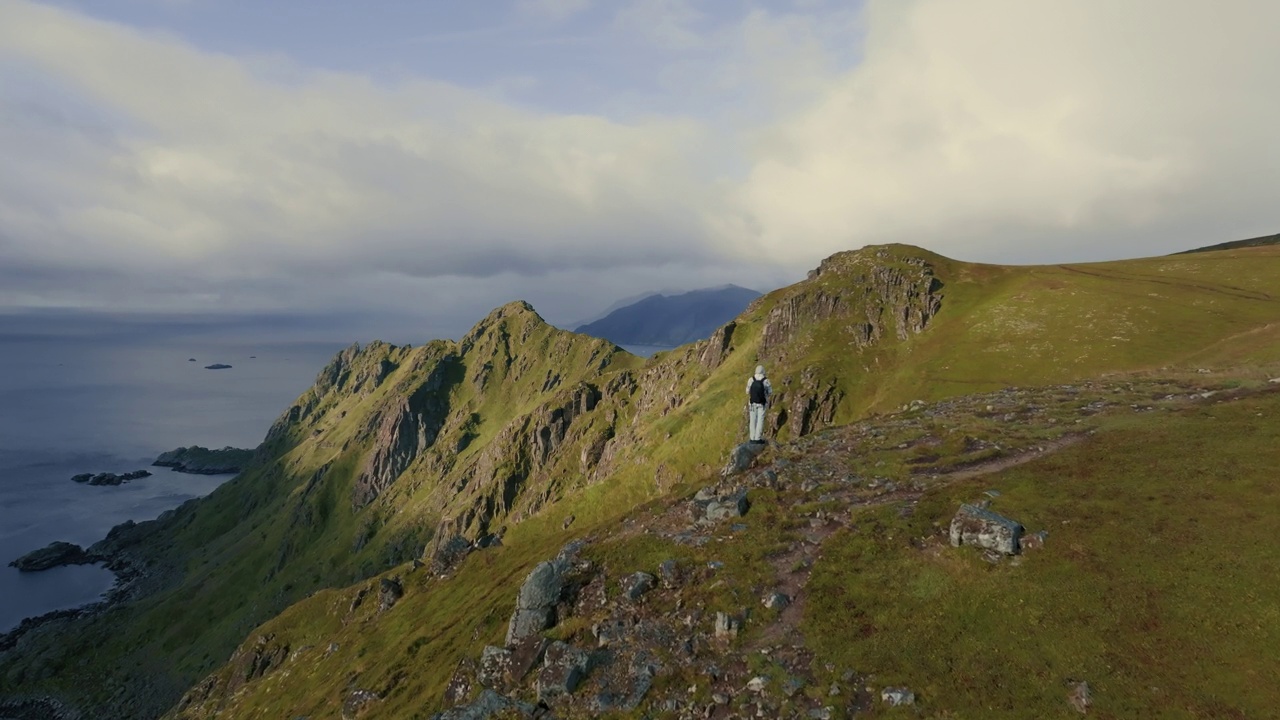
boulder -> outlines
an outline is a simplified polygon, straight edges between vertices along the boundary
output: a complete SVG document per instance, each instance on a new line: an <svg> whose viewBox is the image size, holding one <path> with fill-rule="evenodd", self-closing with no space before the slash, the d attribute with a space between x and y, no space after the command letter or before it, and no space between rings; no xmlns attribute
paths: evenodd
<svg viewBox="0 0 1280 720"><path fill-rule="evenodd" d="M633 601L637 600L645 593L652 589L656 583L656 578L652 575L642 572L636 572L623 580L623 591L627 598Z"/></svg>
<svg viewBox="0 0 1280 720"><path fill-rule="evenodd" d="M790 599L786 594L779 592L774 592L767 595L762 601L765 608L782 610L790 604Z"/></svg>
<svg viewBox="0 0 1280 720"><path fill-rule="evenodd" d="M751 468L759 454L766 448L768 444L747 442L739 445L731 451L728 462L720 473L725 476L741 473Z"/></svg>
<svg viewBox="0 0 1280 720"><path fill-rule="evenodd" d="M1020 542L1025 528L1018 522L989 510L974 505L964 504L952 520L950 527L950 541L952 546L971 545L991 550L1006 555L1017 555L1020 551Z"/></svg>
<svg viewBox="0 0 1280 720"><path fill-rule="evenodd" d="M1073 709L1082 714L1086 714L1092 702L1091 692L1088 683L1084 681L1070 683L1067 698L1068 702Z"/></svg>
<svg viewBox="0 0 1280 720"><path fill-rule="evenodd" d="M563 583L563 566L559 563L547 561L538 564L527 577L518 594L516 608L510 620L505 644L510 647L521 640L534 635L551 626L554 622L554 608L559 601Z"/></svg>
<svg viewBox="0 0 1280 720"><path fill-rule="evenodd" d="M475 547L471 542L461 535L453 535L430 547L426 564L431 575L442 575L448 573L458 566L461 562Z"/></svg>
<svg viewBox="0 0 1280 720"><path fill-rule="evenodd" d="M705 519L710 522L744 516L750 508L750 503L744 490L737 493L710 501L706 507L705 514Z"/></svg>
<svg viewBox="0 0 1280 720"><path fill-rule="evenodd" d="M379 607L382 612L390 609L404 596L404 589L398 578L387 579L387 578L380 579L379 600Z"/></svg>
<svg viewBox="0 0 1280 720"><path fill-rule="evenodd" d="M881 693L881 698L883 702L891 706L913 705L915 702L915 694L906 688L886 688Z"/></svg>
<svg viewBox="0 0 1280 720"><path fill-rule="evenodd" d="M524 639L532 637L553 625L554 619L553 608L541 608L525 609L517 608L510 619L506 639L507 646L514 646Z"/></svg>
<svg viewBox="0 0 1280 720"><path fill-rule="evenodd" d="M673 559L668 559L659 564L659 574L663 587L669 589L673 588L680 583L680 569L678 563Z"/></svg>
<svg viewBox="0 0 1280 720"><path fill-rule="evenodd" d="M741 627L741 621L737 618L722 612L717 612L715 618L714 635L718 638L727 638L736 637Z"/></svg>
<svg viewBox="0 0 1280 720"><path fill-rule="evenodd" d="M537 565L526 578L518 594L517 607L525 609L531 609L541 607L553 607L558 601L562 586L562 575L561 570L554 562L542 562Z"/></svg>
<svg viewBox="0 0 1280 720"><path fill-rule="evenodd" d="M8 564L22 572L33 572L45 570L59 566L100 562L103 558L88 553L78 545L60 541L55 541L45 547L26 554Z"/></svg>
<svg viewBox="0 0 1280 720"><path fill-rule="evenodd" d="M539 701L560 695L573 693L587 674L589 659L585 651L557 640L546 648L543 667L537 679L537 693Z"/></svg>

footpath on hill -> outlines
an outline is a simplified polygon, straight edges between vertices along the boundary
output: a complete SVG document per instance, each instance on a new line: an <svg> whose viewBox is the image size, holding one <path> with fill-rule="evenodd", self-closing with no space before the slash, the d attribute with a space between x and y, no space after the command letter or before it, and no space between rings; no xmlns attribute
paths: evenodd
<svg viewBox="0 0 1280 720"><path fill-rule="evenodd" d="M446 686L442 718L483 717L497 711L540 716L539 702L557 717L590 717L645 708L676 717L843 717L910 704L931 714L986 709L999 716L1087 711L1096 703L1143 712L1164 707L1169 698L1121 697L1134 683L1097 665L1125 646L1137 620L1111 608L1108 593L1150 580L1114 574L1094 562L1124 563L1093 547L1108 542L1118 524L1144 525L1128 498L1106 506L1112 496L1070 505L1070 495L1087 492L1096 473L1099 487L1114 487L1117 473L1140 494L1154 481L1131 466L1142 445L1094 438L1180 425L1200 434L1221 407L1237 416L1223 431L1234 433L1254 415L1247 402L1261 403L1257 418L1279 409L1280 383L1215 382L1194 376L1178 379L1132 378L1005 390L933 403L913 402L894 414L874 417L733 460L712 483L639 509L616 529L577 540L533 572L516 600L505 644L463 659ZM1027 527L1015 552L951 546L949 521L963 502L1007 514ZM1080 599L1080 586L1050 576L1067 562L1103 599ZM1166 623L1217 599L1211 593L1164 610ZM1189 642L1200 630L1187 623L1164 631L1172 648ZM1065 639L1057 650L1036 629L1042 625L1057 633L1078 633L1096 646ZM1036 461L1073 454L1046 476ZM1079 616L1102 614L1098 629L1082 626ZM1241 656L1261 660L1260 649L1245 641ZM360 689L364 703L383 703L382 694ZM1056 591L1078 604L1055 608ZM1207 530L1212 508L1195 507ZM1082 538L1074 523L1097 523ZM1004 481L1020 465L1030 474ZM1115 637L1096 637L1112 623ZM1001 489L984 485L998 473ZM1118 555L1142 552L1122 545Z"/></svg>

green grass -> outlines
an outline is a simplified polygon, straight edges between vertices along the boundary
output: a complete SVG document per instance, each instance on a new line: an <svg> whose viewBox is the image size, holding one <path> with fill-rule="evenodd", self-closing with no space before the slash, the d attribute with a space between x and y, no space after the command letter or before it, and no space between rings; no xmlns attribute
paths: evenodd
<svg viewBox="0 0 1280 720"><path fill-rule="evenodd" d="M502 635L509 601L525 572L576 534L606 533L632 509L690 492L717 471L727 449L743 438L743 382L757 362L766 363L782 404L830 386L844 397L833 413L835 424L894 410L913 399L934 400L998 388L1073 381L1106 373L1193 373L1203 366L1257 383L1280 366L1280 302L1272 294L1280 273L1280 247L1266 247L1101 264L1019 267L968 264L902 245L841 254L815 279L776 291L738 320L730 355L715 369L700 365L701 344L678 348L645 362L601 341L554 330L517 303L496 310L459 343L436 341L408 349L378 343L343 354L273 430L258 466L165 523L149 550L157 563L182 569L181 583L109 614L77 623L71 638L42 643L21 656L0 658L0 688L33 687L109 705L115 688L145 666L169 697L224 663L232 650L271 617L305 638L337 633L345 638L332 670L304 678L270 680L273 711L314 696L313 712L321 714L351 673L374 684L396 684L422 704L437 696L463 649L470 655ZM387 618L336 630L329 598L351 597L352 586L400 564L428 539L441 518L462 516L473 534L507 526L506 547L471 561L453 581L466 592L441 594L422 586L405 601L416 622L443 625L434 635ZM438 369L449 414L432 450L421 454L375 504L356 510L350 493L373 444L379 420ZM851 345L851 318L882 310L867 289L878 264L908 272L927 260L941 283L942 308L923 333L899 341L890 322L880 343L860 349ZM794 298L820 293L854 298L849 314L801 324L790 343L762 352L761 335L772 311ZM569 403L579 382L589 382L606 393L595 410L575 418L557 451L536 463L532 427ZM750 588L761 555L735 539L722 561ZM506 473L523 480L513 503L481 522L473 511L499 498ZM899 478L932 449L904 458L886 445L877 475ZM743 537L766 548L784 541L785 527L752 522ZM612 454L601 467L583 467L582 452L597 437L614 437ZM608 551L643 565L653 548L624 544ZM734 584L704 599L729 607L744 590ZM410 714L409 695L387 706ZM566 534L559 525L570 514L578 519ZM329 469L313 487L309 478L326 465ZM946 438L943 451L956 452L955 438ZM942 587L936 577L918 591ZM785 427L776 438L795 440Z"/></svg>
<svg viewBox="0 0 1280 720"><path fill-rule="evenodd" d="M1280 606L1269 569L1280 563L1280 547L1269 541L1280 533L1280 482L1274 474L1280 446L1280 393L1265 396L1168 414L1159 423L1144 415L1114 420L1086 443L1003 473L929 492L907 520L888 507L866 513L852 530L829 540L809 586L805 630L821 661L873 674L877 686L906 685L917 693L926 717L1072 717L1065 700L1067 680L1088 680L1097 717L1265 717L1280 706ZM941 535L959 503L976 499L986 487L1002 491L992 508L1024 523L1030 531L1049 530L1046 548L1026 553L1019 563L988 564L972 548L950 549ZM913 538L927 538L923 551L908 542Z"/></svg>

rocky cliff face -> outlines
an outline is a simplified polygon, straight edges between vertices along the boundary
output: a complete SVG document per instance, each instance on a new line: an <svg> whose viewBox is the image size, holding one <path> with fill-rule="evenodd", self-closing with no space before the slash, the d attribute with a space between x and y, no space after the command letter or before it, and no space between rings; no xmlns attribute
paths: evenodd
<svg viewBox="0 0 1280 720"><path fill-rule="evenodd" d="M377 428L371 453L355 483L352 500L357 508L367 505L402 474L419 454L432 445L448 418L449 408L449 374L461 362L456 355L446 355L437 362L421 385L406 397L394 397L376 421ZM382 369L384 361L377 366Z"/></svg>
<svg viewBox="0 0 1280 720"><path fill-rule="evenodd" d="M826 259L769 312L762 331L761 352L767 355L795 341L800 330L837 317L853 347L864 348L879 342L890 331L901 341L921 332L941 308L941 281L935 276L933 266L924 258L896 255L891 249L878 248L836 254Z"/></svg>
<svg viewBox="0 0 1280 720"><path fill-rule="evenodd" d="M584 486L642 476L656 493L676 485L682 477L717 465L722 447L739 431L743 381L757 361L766 361L777 390L773 428L799 438L835 423L848 398L837 369L814 363L815 348L852 341L852 352L923 333L941 306L940 283L926 259L872 249L832 257L806 281L761 299L707 340L678 349L646 364L611 343L551 328L525 303L513 303L494 310L458 342L436 341L415 348L376 343L344 349L318 375L315 383L275 423L241 478L156 531L166 546L206 555L207 570L182 582L198 583L199 593L174 592L173 597L197 598L187 613L203 613L212 628L233 623L245 632L311 590L349 583L426 554L428 564L444 573L471 550L499 541L505 531ZM268 641L243 647L233 662L248 683L269 673L285 650ZM208 634L183 645L196 657L227 658L227 635ZM238 682L201 686L200 702L238 691ZM119 632L138 632L160 609L141 613ZM177 578L195 561L174 555L167 571ZM241 593L248 583L258 595L229 602L220 593ZM172 684L189 686L197 678L173 676ZM686 442L683 432L703 439Z"/></svg>

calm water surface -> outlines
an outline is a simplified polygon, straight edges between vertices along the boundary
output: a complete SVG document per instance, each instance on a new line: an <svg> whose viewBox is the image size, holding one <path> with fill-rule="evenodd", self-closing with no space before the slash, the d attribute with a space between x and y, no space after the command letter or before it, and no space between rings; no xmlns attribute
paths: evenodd
<svg viewBox="0 0 1280 720"><path fill-rule="evenodd" d="M191 498L204 496L229 476L195 476L148 467L158 453L184 445L255 447L278 415L310 384L319 370L342 346L336 343L245 343L134 337L127 342L88 338L44 337L0 332L0 566L0 633L13 627L25 617L95 601L113 582L113 574L98 566L63 567L37 573L20 573L6 563L58 539L86 546L102 538L112 526L125 521L151 519ZM156 474L118 487L91 487L70 482L71 475L84 472L124 472L146 467ZM231 364L233 369L212 371L203 366L215 363Z"/></svg>

